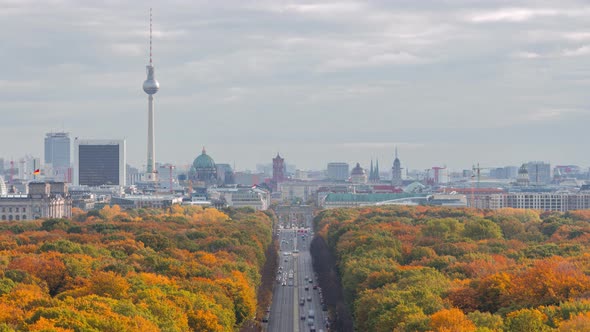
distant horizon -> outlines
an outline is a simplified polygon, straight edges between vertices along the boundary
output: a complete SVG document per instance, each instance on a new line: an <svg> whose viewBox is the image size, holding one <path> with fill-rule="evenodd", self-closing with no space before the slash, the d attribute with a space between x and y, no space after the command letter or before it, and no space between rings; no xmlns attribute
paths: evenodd
<svg viewBox="0 0 590 332"><path fill-rule="evenodd" d="M302 170L323 169L329 161L343 161L368 167L371 159L380 159L380 167L391 167L396 145L404 168L421 169L444 165L457 171L478 163L484 167L518 166L529 161L577 165L585 169L590 165L584 134L590 121L588 90L590 83L590 5L581 0L553 3L528 0L489 2L458 0L445 2L328 0L282 3L273 1L173 2L153 6L153 59L160 90L155 96L155 161L181 165L191 163L205 145L213 160L252 170L278 153ZM148 57L149 3L136 1L86 4L64 2L9 2L2 5L0 29L4 43L0 61L7 65L0 81L0 158L19 158L27 153L42 157L44 134L58 128L82 138L126 138L128 163L141 169L147 159L147 97L142 89Z"/></svg>

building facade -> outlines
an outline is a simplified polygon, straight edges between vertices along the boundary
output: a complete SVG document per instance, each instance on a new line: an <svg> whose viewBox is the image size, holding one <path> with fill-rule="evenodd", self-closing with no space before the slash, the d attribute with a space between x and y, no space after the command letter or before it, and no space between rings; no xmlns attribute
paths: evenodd
<svg viewBox="0 0 590 332"><path fill-rule="evenodd" d="M367 176L366 172L360 165L360 163L357 163L355 167L352 169L351 174L350 181L354 184L366 184L368 179Z"/></svg>
<svg viewBox="0 0 590 332"><path fill-rule="evenodd" d="M524 164L519 168L516 183L517 186L526 187L530 185L530 181L528 169L526 164Z"/></svg>
<svg viewBox="0 0 590 332"><path fill-rule="evenodd" d="M272 185L273 190L278 190L278 184L284 181L285 181L285 173L286 169L284 161L284 158L283 158L277 153L276 157L272 159L273 163Z"/></svg>
<svg viewBox="0 0 590 332"><path fill-rule="evenodd" d="M547 184L551 183L552 179L551 174L551 168L550 164L538 161L534 161L532 162L528 162L526 165L529 176L529 180L531 184L539 185L540 184Z"/></svg>
<svg viewBox="0 0 590 332"><path fill-rule="evenodd" d="M344 162L330 162L327 166L327 178L332 181L347 181L349 177L350 172L349 169L349 164Z"/></svg>
<svg viewBox="0 0 590 332"><path fill-rule="evenodd" d="M299 199L306 201L313 199L319 188L326 185L326 182L316 181L289 181L278 184L278 190L281 194L281 200L288 201Z"/></svg>
<svg viewBox="0 0 590 332"><path fill-rule="evenodd" d="M271 200L271 195L269 191L259 188L235 187L219 187L217 188L210 188L207 193L212 201L223 201L226 206L238 208L243 207L249 207L261 211L267 210L270 206Z"/></svg>
<svg viewBox="0 0 590 332"><path fill-rule="evenodd" d="M44 142L44 151L45 153L44 157L45 167L50 170L45 175L58 180L62 180L66 182L71 182L71 175L70 171L71 167L71 141L68 133L64 132L57 132L55 133L47 133Z"/></svg>
<svg viewBox="0 0 590 332"><path fill-rule="evenodd" d="M191 168L189 176L191 179L205 186L217 184L218 180L217 169L216 165L212 157L208 155L205 148L203 146L202 152L193 162L192 168Z"/></svg>
<svg viewBox="0 0 590 332"><path fill-rule="evenodd" d="M0 221L9 221L30 220L44 218L71 218L72 201L68 191L68 187L66 183L62 182L31 182L28 186L28 195L6 195L0 196Z"/></svg>
<svg viewBox="0 0 590 332"><path fill-rule="evenodd" d="M126 145L125 140L84 140L76 139L74 145L74 185L99 186L106 185L125 186L126 182Z"/></svg>
<svg viewBox="0 0 590 332"><path fill-rule="evenodd" d="M546 211L559 211L563 212L573 210L579 210L590 209L590 192L571 193L567 192L562 193L556 192L533 193L531 192L524 192L520 193L493 194L490 198L490 208L495 209L507 208L528 209L532 209Z"/></svg>

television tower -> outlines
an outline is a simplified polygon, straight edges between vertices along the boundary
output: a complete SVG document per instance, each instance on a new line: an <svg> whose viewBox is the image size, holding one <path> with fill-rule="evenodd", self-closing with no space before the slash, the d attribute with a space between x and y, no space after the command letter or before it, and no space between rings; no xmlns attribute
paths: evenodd
<svg viewBox="0 0 590 332"><path fill-rule="evenodd" d="M152 63L152 8L150 8L149 43L149 65L146 66L147 78L143 83L143 91L148 94L148 132L147 165L147 181L156 181L157 171L155 167L155 148L154 125L154 110L153 95L159 91L159 83L155 78L154 71L154 67Z"/></svg>

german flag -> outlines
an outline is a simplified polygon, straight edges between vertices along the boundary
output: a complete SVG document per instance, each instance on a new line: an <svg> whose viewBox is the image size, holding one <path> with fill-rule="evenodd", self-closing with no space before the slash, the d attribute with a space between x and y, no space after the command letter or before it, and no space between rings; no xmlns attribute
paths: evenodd
<svg viewBox="0 0 590 332"><path fill-rule="evenodd" d="M36 169L35 171L34 169L33 175L39 175L40 173L40 169Z"/></svg>

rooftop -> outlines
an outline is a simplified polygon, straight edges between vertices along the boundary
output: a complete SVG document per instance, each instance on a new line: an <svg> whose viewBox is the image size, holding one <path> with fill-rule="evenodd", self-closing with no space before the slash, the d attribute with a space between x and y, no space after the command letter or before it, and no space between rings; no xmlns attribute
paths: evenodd
<svg viewBox="0 0 590 332"><path fill-rule="evenodd" d="M373 203L386 201L405 198L414 197L425 197L428 195L424 194L400 193L373 193L363 194L341 193L331 193L326 196L326 202L369 202Z"/></svg>

